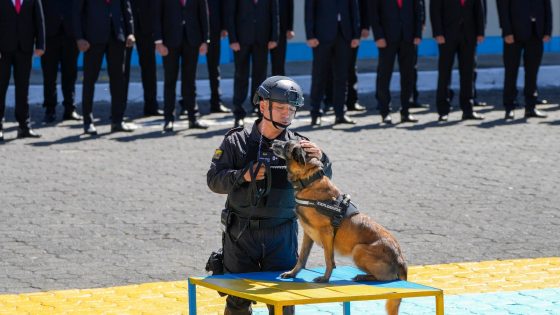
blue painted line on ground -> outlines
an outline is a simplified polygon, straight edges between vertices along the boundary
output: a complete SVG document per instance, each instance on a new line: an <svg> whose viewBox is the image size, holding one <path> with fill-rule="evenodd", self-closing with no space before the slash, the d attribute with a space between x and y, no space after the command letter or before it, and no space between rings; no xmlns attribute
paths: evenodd
<svg viewBox="0 0 560 315"><path fill-rule="evenodd" d="M550 288L552 289L532 290L477 294L451 295L445 296L445 315L560 315L560 288ZM404 315L435 315L435 300L432 296L425 298L407 298L402 301L399 314ZM342 303L328 303L322 304L296 306L296 314L301 315L335 315L342 314ZM357 302L351 302L351 315L385 315L385 300ZM263 315L268 314L268 310L261 308L255 308L254 315Z"/></svg>

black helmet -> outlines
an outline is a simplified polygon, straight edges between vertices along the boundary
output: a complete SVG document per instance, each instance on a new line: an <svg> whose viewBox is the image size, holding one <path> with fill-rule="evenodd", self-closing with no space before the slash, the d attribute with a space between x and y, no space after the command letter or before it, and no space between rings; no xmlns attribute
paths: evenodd
<svg viewBox="0 0 560 315"><path fill-rule="evenodd" d="M253 98L253 102L255 106L259 105L260 100L268 100L269 104L269 117L267 117L262 113L259 114L266 120L270 121L275 128L279 129L279 127L284 129L288 127L293 119L295 118L295 114L298 109L304 105L303 93L301 87L291 78L283 76L273 76L268 78L260 84ZM287 123L281 123L274 120L273 115L272 102L275 102L283 104L288 104L294 107L293 115Z"/></svg>
<svg viewBox="0 0 560 315"><path fill-rule="evenodd" d="M277 102L289 104L297 108L303 107L304 103L303 91L300 86L291 78L284 76L273 76L266 79L258 88L253 98L253 104L258 106L260 99L266 99Z"/></svg>

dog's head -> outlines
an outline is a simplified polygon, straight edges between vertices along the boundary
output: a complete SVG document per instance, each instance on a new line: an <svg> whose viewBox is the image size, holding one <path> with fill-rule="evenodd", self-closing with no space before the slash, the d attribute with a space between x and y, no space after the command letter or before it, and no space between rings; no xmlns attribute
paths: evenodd
<svg viewBox="0 0 560 315"><path fill-rule="evenodd" d="M316 158L309 158L299 142L295 140L285 141L275 140L272 144L273 153L278 157L284 159L286 162L288 173L290 176L289 180L297 180L309 177L319 169L323 169L323 164Z"/></svg>

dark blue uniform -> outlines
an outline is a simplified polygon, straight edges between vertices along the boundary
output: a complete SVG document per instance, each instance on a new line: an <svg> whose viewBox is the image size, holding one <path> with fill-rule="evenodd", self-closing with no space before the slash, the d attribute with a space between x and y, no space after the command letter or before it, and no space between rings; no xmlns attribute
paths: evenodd
<svg viewBox="0 0 560 315"><path fill-rule="evenodd" d="M294 189L288 180L285 161L273 155L271 148L272 139L263 138L257 127L260 121L258 119L252 127L237 127L227 133L222 143L215 153L207 177L208 186L214 192L228 195L225 207L229 210L229 218L223 238L224 268L225 273L239 273L265 271L282 271L292 269L297 261L297 225L295 213ZM270 160L270 172L264 176L271 177L268 193L253 206L255 201L251 183L245 181L242 176L252 163L259 158ZM226 314L251 314L250 301L230 296L227 299ZM285 141L307 139L301 135L285 129L276 139ZM323 154L323 162L325 166L325 172L330 178L331 168L327 156ZM267 177L263 180L256 182L258 188L267 189ZM294 308L285 308L284 314L291 314Z"/></svg>

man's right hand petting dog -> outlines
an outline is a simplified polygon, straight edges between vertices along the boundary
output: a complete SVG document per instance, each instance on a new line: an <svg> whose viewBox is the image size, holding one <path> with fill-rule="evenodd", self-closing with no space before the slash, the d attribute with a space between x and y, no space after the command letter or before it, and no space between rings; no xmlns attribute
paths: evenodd
<svg viewBox="0 0 560 315"><path fill-rule="evenodd" d="M326 266L324 275L313 280L316 282L328 282L335 266L334 257L334 251L343 256L351 256L356 266L367 274L355 276L354 281L387 281L399 279L407 280L407 266L398 242L391 233L382 226L366 215L358 212L347 196L342 194L339 190L323 172L323 165L316 157L308 158L298 141L274 141L272 147L275 155L286 160L288 179L294 187L296 202L296 213L304 231L303 242L298 260L293 270L281 274L282 278L294 278L303 267L304 269L314 241L323 248ZM388 300L386 307L387 313L391 315L398 314L400 299Z"/></svg>

